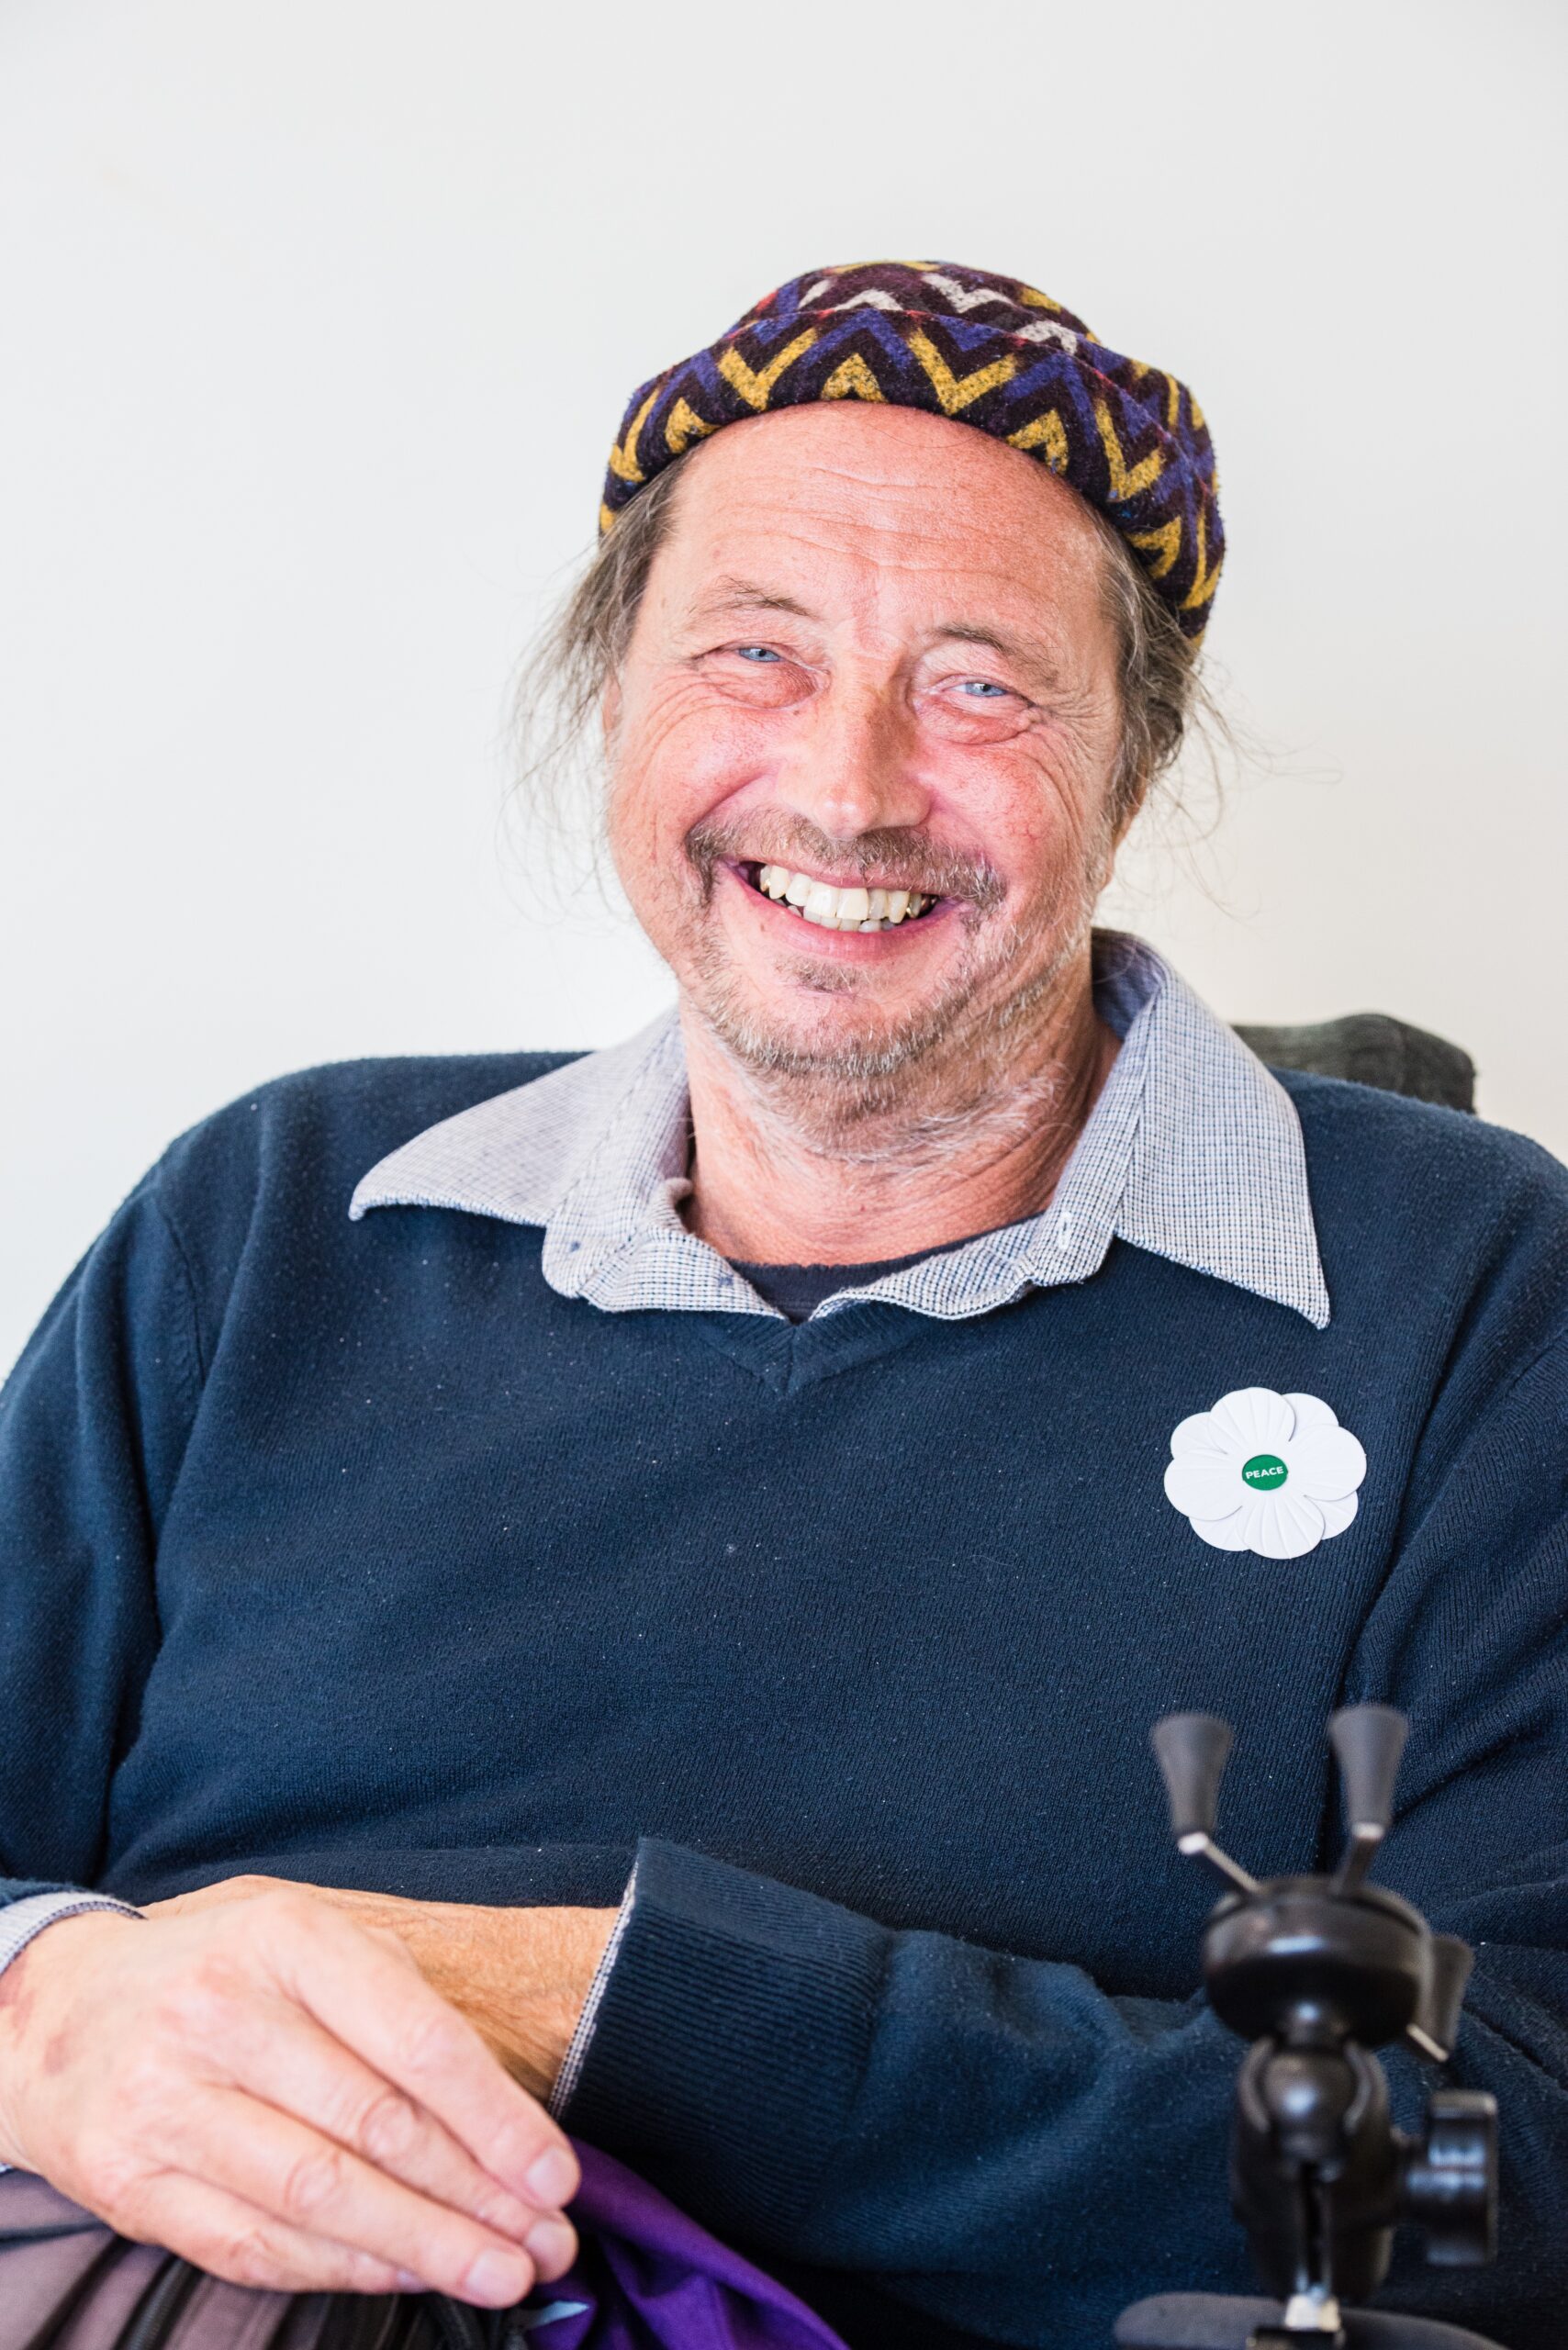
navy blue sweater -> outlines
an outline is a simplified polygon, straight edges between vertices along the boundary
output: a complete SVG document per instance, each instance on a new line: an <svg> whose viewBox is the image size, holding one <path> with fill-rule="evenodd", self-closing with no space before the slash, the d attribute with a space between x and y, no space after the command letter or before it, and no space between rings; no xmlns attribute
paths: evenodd
<svg viewBox="0 0 1568 2350"><path fill-rule="evenodd" d="M364 1169L422 1126L554 1064L513 1057L350 1065L269 1086L185 1136L136 1192L58 1297L0 1401L0 1863L6 1897L74 1882L148 1899L244 1869L458 1900L613 1903L640 1849L639 1897L566 2119L797 2285L859 2345L1005 2343L1102 2350L1118 2306L1155 2288L1249 2286L1223 2177L1235 2043L1196 1997L1196 1941L1215 1888L1170 1850L1146 1730L1170 1707L1215 1709L1238 1724L1224 1841L1259 1874L1321 1865L1336 1839L1323 1724L1340 1702L1386 1699L1413 1718L1400 1818L1379 1874L1480 1949L1455 2075L1500 2097L1506 2156L1503 2258L1494 2272L1424 2272L1403 2255L1391 2300L1481 2323L1517 2349L1562 2342L1568 2308L1568 1178L1532 1146L1469 1120L1323 1080L1293 1077L1334 1315L1328 1326L1119 1243L1095 1278L957 1324L876 1304L790 1329L754 1315L602 1312L543 1282L538 1230L435 1208L345 1214ZM1248 1384L1322 1397L1363 1443L1370 1464L1353 1526L1285 1563L1208 1548L1160 1489L1176 1423ZM1393 2058L1396 2104L1413 2121L1418 2068Z"/></svg>

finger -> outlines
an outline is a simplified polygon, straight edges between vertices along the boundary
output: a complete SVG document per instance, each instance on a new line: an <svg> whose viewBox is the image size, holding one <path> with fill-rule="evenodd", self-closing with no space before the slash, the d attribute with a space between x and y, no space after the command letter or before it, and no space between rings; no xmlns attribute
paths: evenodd
<svg viewBox="0 0 1568 2350"><path fill-rule="evenodd" d="M522 2199L557 2210L576 2194L581 2177L568 2141L539 2104L514 2082L472 2025L426 1983L410 1958L390 1939L370 1933L322 1904L285 1910L280 1903L273 1914L290 1922L277 1940L281 1976L287 1990L331 2035L353 2050L375 2070L437 2118L490 2174Z"/></svg>
<svg viewBox="0 0 1568 2350"><path fill-rule="evenodd" d="M207 2181L175 2172L162 2172L145 2180L138 2189L133 2208L114 2220L120 2232L174 2252L214 2276L251 2288L296 2292L337 2291L380 2295L420 2288L422 2282L403 2268L346 2245L333 2244L297 2229Z"/></svg>
<svg viewBox="0 0 1568 2350"><path fill-rule="evenodd" d="M271 2106L230 2089L193 2091L178 2125L179 2167L308 2237L371 2255L389 2266L413 2272L430 2287L487 2307L510 2306L528 2294L535 2278L534 2264L520 2245L481 2223L390 2178L334 2141Z"/></svg>
<svg viewBox="0 0 1568 2350"><path fill-rule="evenodd" d="M385 2174L519 2242L524 2239L541 2216L541 2207L516 2197L480 2165L426 2109L375 2072L297 2006L269 2001L237 2011L228 2032L224 2052L228 2072L235 2086L332 2138Z"/></svg>

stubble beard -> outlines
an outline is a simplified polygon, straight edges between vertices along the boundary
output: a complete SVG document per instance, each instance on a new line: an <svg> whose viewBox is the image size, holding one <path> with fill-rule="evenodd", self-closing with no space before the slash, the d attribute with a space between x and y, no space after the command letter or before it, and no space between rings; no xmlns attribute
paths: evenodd
<svg viewBox="0 0 1568 2350"><path fill-rule="evenodd" d="M686 993L696 1013L750 1090L809 1146L838 1156L870 1159L970 1150L980 1121L1002 1141L1036 1133L1076 1091L1073 1073L1050 1048L1055 1007L1068 975L1086 953L1096 894L1084 877L1071 877L1027 920L999 924L993 912L967 908L946 916L968 929L965 950L932 996L900 1018L842 1024L818 1040L758 1002L737 972L705 907L693 948ZM859 991L858 973L805 956L784 969L783 982L807 995L841 998ZM1009 987L1007 971L1022 967L1027 975Z"/></svg>

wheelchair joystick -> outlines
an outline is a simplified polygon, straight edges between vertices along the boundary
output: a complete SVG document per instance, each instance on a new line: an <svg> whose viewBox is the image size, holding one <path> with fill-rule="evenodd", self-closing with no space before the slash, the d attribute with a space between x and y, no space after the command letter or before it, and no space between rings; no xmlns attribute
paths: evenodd
<svg viewBox="0 0 1568 2350"><path fill-rule="evenodd" d="M1215 1841L1219 1788L1233 1738L1228 1725L1208 1715L1169 1715L1151 1732L1180 1852L1207 1861L1228 1883L1204 1931L1203 1973L1209 2002L1222 2021L1250 2044L1237 2082L1231 2147L1231 2195L1264 2288L1280 2307L1197 2295L1160 2296L1124 2313L1115 2333L1128 2350L1488 2350L1477 2336L1426 2321L1352 2309L1383 2283L1400 2221L1422 2227L1431 2265L1473 2265L1495 2256L1497 2117L1491 2096L1450 2088L1434 2091L1418 2138L1394 2127L1377 2048L1399 2042L1431 2064L1449 2055L1473 1956L1459 1939L1434 1933L1411 1904L1366 1880L1393 1816L1394 1790L1408 1726L1391 1707L1363 1705L1337 1714L1329 1730L1344 1792L1349 1841L1334 1875L1256 1881Z"/></svg>

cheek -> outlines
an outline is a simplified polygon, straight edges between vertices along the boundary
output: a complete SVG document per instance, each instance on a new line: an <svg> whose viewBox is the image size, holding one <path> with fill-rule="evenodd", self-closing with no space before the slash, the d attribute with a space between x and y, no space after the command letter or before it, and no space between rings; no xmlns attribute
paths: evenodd
<svg viewBox="0 0 1568 2350"><path fill-rule="evenodd" d="M641 840L651 848L680 841L693 826L769 772L772 756L771 733L764 714L718 701L693 684L682 684L628 711L614 749L610 806L611 845Z"/></svg>
<svg viewBox="0 0 1568 2350"><path fill-rule="evenodd" d="M960 753L935 762L935 806L946 819L936 828L960 834L986 853L1004 875L1015 907L1060 883L1064 873L1083 874L1099 865L1105 793L1103 779L1064 744L1035 739L980 758Z"/></svg>

